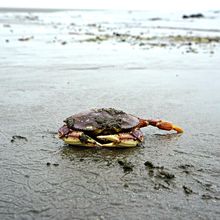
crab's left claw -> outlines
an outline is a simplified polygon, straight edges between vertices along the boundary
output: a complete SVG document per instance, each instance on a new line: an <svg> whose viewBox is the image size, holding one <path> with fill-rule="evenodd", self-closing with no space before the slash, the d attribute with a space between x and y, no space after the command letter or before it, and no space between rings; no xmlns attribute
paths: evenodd
<svg viewBox="0 0 220 220"><path fill-rule="evenodd" d="M60 129L59 127L58 133L58 137L61 138L65 136L66 135L72 131L66 126L68 125L63 125Z"/></svg>
<svg viewBox="0 0 220 220"><path fill-rule="evenodd" d="M80 131L72 131L67 135L63 136L59 136L59 138L63 140L66 144L73 145L89 147L101 147L102 145L100 143L89 136Z"/></svg>
<svg viewBox="0 0 220 220"><path fill-rule="evenodd" d="M174 130L178 133L183 133L183 129L180 127L169 122L161 120L148 120L149 124L153 126L155 126L160 129L170 131L170 130Z"/></svg>

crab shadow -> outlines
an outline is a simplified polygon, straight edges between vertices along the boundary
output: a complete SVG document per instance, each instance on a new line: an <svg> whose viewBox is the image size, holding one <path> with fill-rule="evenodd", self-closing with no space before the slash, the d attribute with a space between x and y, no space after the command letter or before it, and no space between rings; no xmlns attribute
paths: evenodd
<svg viewBox="0 0 220 220"><path fill-rule="evenodd" d="M182 133L164 133L162 134L159 133L152 135L157 138L159 140L167 141L171 140L175 140L179 138L181 135L182 137Z"/></svg>
<svg viewBox="0 0 220 220"><path fill-rule="evenodd" d="M95 148L97 147L91 148L79 146L74 146L64 144L60 151L62 158L73 160L76 159L88 159L111 160L116 160L122 157L130 157L130 156L138 154L138 153L142 147L126 148L116 148L118 147L112 148Z"/></svg>

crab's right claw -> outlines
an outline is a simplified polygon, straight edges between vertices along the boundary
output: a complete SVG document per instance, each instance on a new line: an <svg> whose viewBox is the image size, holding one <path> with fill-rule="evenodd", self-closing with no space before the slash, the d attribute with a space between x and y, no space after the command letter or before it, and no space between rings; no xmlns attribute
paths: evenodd
<svg viewBox="0 0 220 220"><path fill-rule="evenodd" d="M97 136L97 138L103 141L106 141L110 143L105 143L101 145L104 147L135 147L139 145L140 143L140 141L138 140L132 135L128 133L118 133L120 134L104 135Z"/></svg>
<svg viewBox="0 0 220 220"><path fill-rule="evenodd" d="M68 125L63 125L60 129L59 127L58 133L58 137L61 138L68 134L68 132L69 134L71 130L66 126Z"/></svg>
<svg viewBox="0 0 220 220"><path fill-rule="evenodd" d="M160 121L156 124L156 128L157 127L160 129L170 131L170 130L174 130L178 133L183 133L183 129L180 127L176 125L173 125L172 123L164 121Z"/></svg>

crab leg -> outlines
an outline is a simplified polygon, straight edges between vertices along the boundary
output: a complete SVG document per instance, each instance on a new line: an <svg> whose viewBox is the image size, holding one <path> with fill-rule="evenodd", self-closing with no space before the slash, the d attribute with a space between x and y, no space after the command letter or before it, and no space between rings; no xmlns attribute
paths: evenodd
<svg viewBox="0 0 220 220"><path fill-rule="evenodd" d="M63 137L60 138L67 144L73 145L84 146L91 147L102 146L101 144L93 139L87 135L80 131L73 131L67 135Z"/></svg>
<svg viewBox="0 0 220 220"><path fill-rule="evenodd" d="M160 129L170 131L170 130L174 130L178 133L183 133L183 129L178 126L166 121L160 120L155 120L150 119L146 120L141 121L143 120L141 120L140 124L144 124L140 126L143 127L149 125L154 126Z"/></svg>
<svg viewBox="0 0 220 220"><path fill-rule="evenodd" d="M129 133L117 133L119 134L105 135L101 135L96 137L99 139L105 141L111 141L111 143L102 144L102 146L107 147L114 147L118 146L123 147L134 147L138 145L141 141L136 138L131 134Z"/></svg>

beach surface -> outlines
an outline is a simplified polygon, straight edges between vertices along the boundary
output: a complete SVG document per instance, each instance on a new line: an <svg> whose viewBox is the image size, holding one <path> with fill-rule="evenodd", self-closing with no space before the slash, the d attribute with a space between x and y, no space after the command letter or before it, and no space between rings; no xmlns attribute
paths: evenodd
<svg viewBox="0 0 220 220"><path fill-rule="evenodd" d="M183 18L183 13L164 13L132 11L54 11L7 10L3 9L0 14L0 163L0 219L103 219L220 219L220 103L220 31L219 27L220 11L202 12L205 17L195 18ZM186 131L182 134L165 132L153 127L142 128L145 138L143 146L130 149L96 149L66 146L62 141L56 138L57 129L63 125L63 120L70 115L85 110L99 107L113 107L144 118L165 119L181 126Z"/></svg>

